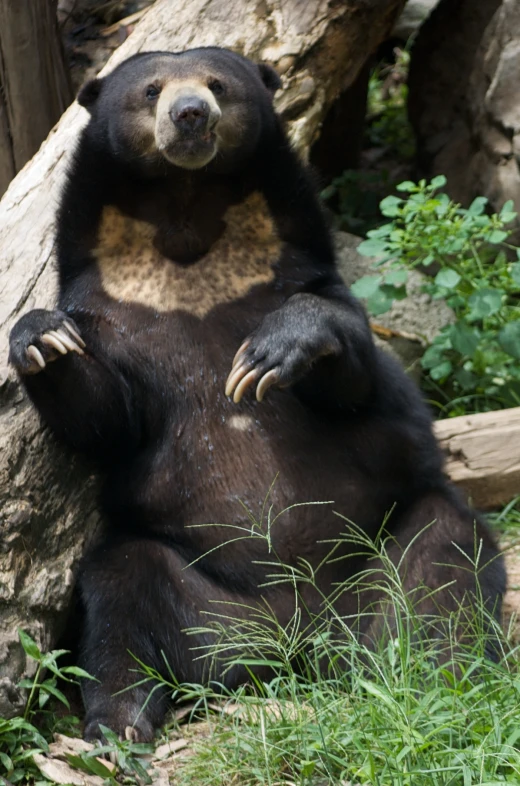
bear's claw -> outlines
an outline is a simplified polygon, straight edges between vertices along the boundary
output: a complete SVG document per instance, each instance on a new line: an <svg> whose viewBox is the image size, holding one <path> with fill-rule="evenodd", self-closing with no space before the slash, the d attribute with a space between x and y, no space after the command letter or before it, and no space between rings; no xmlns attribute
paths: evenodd
<svg viewBox="0 0 520 786"><path fill-rule="evenodd" d="M263 376L258 368L252 368L252 361L245 362L243 359L243 353L248 343L249 342L245 342L235 357L233 366L226 382L225 392L226 396L233 396L233 403L239 403L247 389L254 384L257 379L261 377L256 388L256 399L261 403L268 388L277 383L279 379L279 367L268 370Z"/></svg>
<svg viewBox="0 0 520 786"><path fill-rule="evenodd" d="M73 352L79 355L84 355L85 343L74 324L61 312L52 312L41 310L36 310L24 316L16 325L11 333L10 342L10 360L21 375L32 375L37 374L44 370L49 362Z"/></svg>
<svg viewBox="0 0 520 786"><path fill-rule="evenodd" d="M46 367L47 362L52 362L60 355L65 355L69 352L75 352L80 355L84 355L85 342L71 326L64 320L63 327L56 330L50 330L46 332L41 336L40 341L51 349L45 360L39 349L33 343L27 347L26 354L29 359L36 361L38 368L32 366L25 373L37 373Z"/></svg>

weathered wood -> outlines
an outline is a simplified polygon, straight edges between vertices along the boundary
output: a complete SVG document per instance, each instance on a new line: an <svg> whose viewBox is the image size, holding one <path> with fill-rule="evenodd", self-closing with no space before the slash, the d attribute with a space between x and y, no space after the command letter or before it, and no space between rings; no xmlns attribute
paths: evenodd
<svg viewBox="0 0 520 786"><path fill-rule="evenodd" d="M505 410L458 417L439 421L435 425L435 431L447 456L446 468L451 479L467 493L475 506L484 509L488 509L504 504L520 493L520 407Z"/></svg>
<svg viewBox="0 0 520 786"><path fill-rule="evenodd" d="M57 0L0 0L0 196L5 190L10 180L34 154L53 126L73 99L71 83L67 66L65 62L57 24Z"/></svg>
<svg viewBox="0 0 520 786"><path fill-rule="evenodd" d="M26 664L17 644L16 626L24 626L44 648L53 644L65 615L70 596L74 569L97 525L95 509L95 482L80 463L54 444L38 423L11 372L4 372L5 382L0 387L0 513L3 538L0 544L0 675L0 716L16 712L16 691L12 688ZM179 50L194 46L215 45L230 47L255 59L270 61L282 76L284 86L277 105L286 118L294 145L304 156L319 132L320 123L337 96L354 80L369 55L390 31L404 0L181 0L158 0L108 64L108 69L137 51L159 49ZM53 264L54 218L65 169L76 139L88 113L74 103L32 161L13 181L0 205L0 365L7 363L7 332L19 315L34 307L49 307L55 303L56 278Z"/></svg>

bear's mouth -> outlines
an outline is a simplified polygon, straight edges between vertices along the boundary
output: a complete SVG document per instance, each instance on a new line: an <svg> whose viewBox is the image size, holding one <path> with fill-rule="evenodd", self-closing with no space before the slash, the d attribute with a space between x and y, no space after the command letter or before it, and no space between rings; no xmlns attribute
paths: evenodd
<svg viewBox="0 0 520 786"><path fill-rule="evenodd" d="M178 135L167 144L162 146L159 149L162 155L171 163L179 167L187 169L198 169L204 167L213 159L217 152L217 138L216 133L212 130L208 130L204 133L200 134Z"/></svg>

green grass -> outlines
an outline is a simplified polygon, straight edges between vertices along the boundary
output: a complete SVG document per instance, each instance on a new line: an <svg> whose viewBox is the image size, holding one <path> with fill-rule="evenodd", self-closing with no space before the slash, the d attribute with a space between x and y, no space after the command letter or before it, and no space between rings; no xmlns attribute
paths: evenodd
<svg viewBox="0 0 520 786"><path fill-rule="evenodd" d="M488 514L487 518L492 529L501 537L505 537L509 541L516 541L520 536L520 495L514 498L499 511Z"/></svg>

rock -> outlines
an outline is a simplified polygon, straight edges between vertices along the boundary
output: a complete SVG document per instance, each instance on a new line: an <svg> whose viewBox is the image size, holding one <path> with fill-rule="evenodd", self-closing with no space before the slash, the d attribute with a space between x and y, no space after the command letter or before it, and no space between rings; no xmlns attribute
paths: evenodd
<svg viewBox="0 0 520 786"><path fill-rule="evenodd" d="M67 763L58 759L53 759L41 754L34 754L32 759L44 777L53 783L68 786L104 786L105 780L101 777L75 769Z"/></svg>
<svg viewBox="0 0 520 786"><path fill-rule="evenodd" d="M440 0L408 0L392 31L392 37L401 38L404 42L412 35L417 32L420 27Z"/></svg>
<svg viewBox="0 0 520 786"><path fill-rule="evenodd" d="M517 0L442 0L421 28L412 50L409 80L409 117L417 135L419 161L424 175L446 174L448 181L447 191L453 199L467 206L475 196L487 196L494 211L499 211L506 200L513 199L516 211L520 211L520 92L518 88L518 73L520 58L520 5Z"/></svg>

